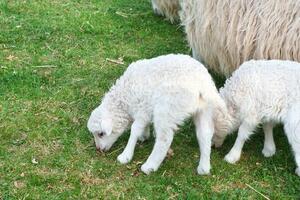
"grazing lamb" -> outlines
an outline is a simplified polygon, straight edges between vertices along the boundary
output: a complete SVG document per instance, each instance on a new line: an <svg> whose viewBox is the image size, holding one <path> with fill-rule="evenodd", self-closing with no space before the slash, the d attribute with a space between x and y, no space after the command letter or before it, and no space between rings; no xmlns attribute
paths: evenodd
<svg viewBox="0 0 300 200"><path fill-rule="evenodd" d="M127 145L124 150L117 158L120 163L125 164L131 161L137 141L147 139L150 135L149 124L153 122L156 135L155 144L152 152L145 164L142 165L141 170L147 174L158 169L165 157L173 139L174 133L178 126L188 117L193 116L200 148L201 155L199 165L197 170L199 174L208 174L210 170L210 163L211 141L214 130L212 116L215 108L219 110L226 109L225 103L220 97L213 81L206 68L199 62L187 55L173 55L173 54L146 60L141 60L131 64L122 76L104 97L101 104L92 113L88 122L88 128L95 138L96 149L109 150L114 143L130 125L131 131Z"/></svg>
<svg viewBox="0 0 300 200"><path fill-rule="evenodd" d="M178 12L180 8L180 5L179 0L152 0L152 5L153 9L156 14L165 16L168 20L172 23L178 19L179 17Z"/></svg>
<svg viewBox="0 0 300 200"><path fill-rule="evenodd" d="M300 61L300 0L273 1L251 0L182 0L181 5L180 18L185 30L189 44L193 51L193 57L205 63L208 68L228 76L244 62L253 59L276 59Z"/></svg>
<svg viewBox="0 0 300 200"><path fill-rule="evenodd" d="M295 155L296 165L297 165L296 174L300 176L300 63L290 61L270 60L260 60L256 61L252 60L244 63L233 73L232 77L227 80L224 87L220 89L220 95L225 100L230 117L224 120L223 124L227 124L227 134L238 129L238 136L233 147L225 157L225 160L230 163L235 163L240 159L242 148L245 142L254 132L255 127L262 122L265 136L264 148L262 152L265 157L269 157L275 154L275 144L273 138L273 134L272 130L275 123L280 122L284 123L284 129ZM226 136L225 132L220 132L216 131L213 140L216 146L221 146ZM223 120L222 117L219 121Z"/></svg>

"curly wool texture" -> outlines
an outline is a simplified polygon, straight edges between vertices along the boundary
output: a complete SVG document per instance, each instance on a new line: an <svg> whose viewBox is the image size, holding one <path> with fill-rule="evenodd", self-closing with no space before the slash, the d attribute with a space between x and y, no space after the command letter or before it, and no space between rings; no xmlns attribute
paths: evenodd
<svg viewBox="0 0 300 200"><path fill-rule="evenodd" d="M186 35L194 56L204 62L208 68L228 76L245 61L253 59L276 59L300 61L300 1L296 0L276 1L250 0L184 0L181 5L182 9L180 16L182 23L185 27Z"/></svg>
<svg viewBox="0 0 300 200"><path fill-rule="evenodd" d="M290 61L274 60L253 60L245 62L240 68L233 73L232 77L227 80L224 87L220 89L220 94L226 103L229 112L233 120L228 122L231 126L228 132L238 129L238 136L234 145L230 152L225 156L225 160L230 163L234 163L238 161L241 155L242 148L245 142L254 132L256 126L262 123L265 135L265 141L263 153L266 157L272 156L275 152L275 144L273 140L272 131L274 124L279 122L283 122L285 132L294 152L297 167L296 174L300 176L300 63ZM215 142L219 142L218 139L226 136L216 132Z"/></svg>
<svg viewBox="0 0 300 200"><path fill-rule="evenodd" d="M178 12L180 8L180 5L179 0L152 0L152 5L153 9L156 14L164 16L169 20L171 21L171 23L175 22L179 17Z"/></svg>
<svg viewBox="0 0 300 200"><path fill-rule="evenodd" d="M202 96L207 102L215 105L222 110L225 106L225 104L219 95L211 76L203 65L189 56L179 54L177 55L171 54L151 59L140 60L131 64L123 75L110 90L105 96L101 104L101 108L105 108L104 110L109 111L109 116L114 119L114 128L117 133L122 132L127 128L129 123L139 114L143 113L143 116L147 116L145 120L152 120L154 107L163 101L174 102L174 108L179 107L178 103L186 103L184 111L177 114L189 113L192 106L187 105L197 105L200 92ZM187 99L188 94L194 98ZM173 129L177 128L176 124L174 124Z"/></svg>
<svg viewBox="0 0 300 200"><path fill-rule="evenodd" d="M220 96L214 83L210 75L205 67L201 63L187 55L175 55L172 54L145 60L141 60L131 64L125 72L105 96L101 104L92 113L88 123L88 128L93 134L95 139L96 147L103 150L108 150L122 133L131 125L131 133L127 144L123 152L117 158L120 163L125 164L131 161L137 140L143 137L147 138L150 134L149 124L153 123L156 135L155 144L151 153L146 162L142 165L141 170L146 174L156 171L166 156L172 142L174 135L174 131L189 117L193 118L196 129L196 133L199 143L201 154L199 165L197 169L199 174L208 174L210 170L210 163L211 141L214 130L214 111L227 113L226 104Z"/></svg>
<svg viewBox="0 0 300 200"><path fill-rule="evenodd" d="M225 101L228 108L231 112L231 116L235 119L235 126L240 124L244 119L247 116L251 115L251 118L253 118L260 122L267 121L273 121L278 122L286 120L286 116L292 106L300 103L300 63L291 61L271 60L252 60L246 62L240 66L240 68L233 73L232 77L227 80L224 86L220 90L220 95Z"/></svg>

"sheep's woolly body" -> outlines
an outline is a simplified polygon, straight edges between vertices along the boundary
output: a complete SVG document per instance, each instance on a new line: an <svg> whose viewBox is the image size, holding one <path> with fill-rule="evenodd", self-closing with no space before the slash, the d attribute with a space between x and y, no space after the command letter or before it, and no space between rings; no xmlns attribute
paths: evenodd
<svg viewBox="0 0 300 200"><path fill-rule="evenodd" d="M300 64L296 62L275 60L265 61L264 60L258 61L251 60L253 61L248 61L241 65L241 67L233 73L232 77L227 80L224 87L220 89L220 95L225 101L229 109L235 111L234 117L240 117L236 122L240 122L246 115L250 115L262 122L265 121L285 121L287 114L292 106L300 103Z"/></svg>
<svg viewBox="0 0 300 200"><path fill-rule="evenodd" d="M105 96L103 103L106 107L110 108L110 112L114 117L115 120L120 115L123 120L125 116L127 121L131 121L141 113L147 115L145 120L152 120L154 108L157 105L163 103L163 101L170 103L175 100L173 107L174 106L180 106L175 104L181 103L189 112L196 111L192 105L198 105L199 97L200 93L208 103L215 103L216 100L212 97L218 97L217 91L212 79L207 70L197 61L186 55L168 55L151 59L141 60L131 64L123 75L110 90ZM193 98L187 98L188 95ZM182 102L177 101L182 99Z"/></svg>
<svg viewBox="0 0 300 200"><path fill-rule="evenodd" d="M184 0L182 3L181 20L186 32L188 41L193 51L193 55L205 63L210 68L225 75L229 75L245 61L253 59L276 59L300 61L300 1L295 0L277 1L245 0Z"/></svg>
<svg viewBox="0 0 300 200"><path fill-rule="evenodd" d="M179 18L178 14L179 8L180 10L180 5L179 0L152 0L152 5L153 9L156 14L165 16L165 17L173 23L173 22Z"/></svg>
<svg viewBox="0 0 300 200"><path fill-rule="evenodd" d="M240 151L244 141L253 133L253 129L260 123L267 124L271 124L268 128L270 132L266 139L273 140L272 132L272 123L283 122L287 137L293 148L298 168L296 172L300 177L300 100L300 63L290 61L270 60L265 60L255 61L253 60L243 63L239 69L234 72L231 78L227 80L224 87L220 89L220 96L224 99L231 114L234 119L232 125L235 128L239 127L238 137L236 143L230 152L225 158L229 162L235 162L239 159ZM272 141L266 141L263 152L265 156L272 156L275 152L275 143Z"/></svg>
<svg viewBox="0 0 300 200"><path fill-rule="evenodd" d="M153 122L156 134L156 141L152 152L147 161L142 167L142 171L147 174L152 171L156 171L163 160L171 144L174 132L181 123L187 118L193 116L197 131L197 136L201 151L201 156L198 171L199 174L205 174L209 173L210 167L210 152L211 140L213 133L213 111L217 110L227 114L225 103L219 95L214 83L206 68L200 63L189 56L183 55L174 55L172 54L146 60L141 60L131 64L125 72L105 96L100 106L93 111L88 124L89 130L94 133L103 132L98 119L104 120L112 122L112 135L117 135L117 137L131 124L131 133L126 148L118 158L121 163L128 163L132 158L137 139L144 135L148 135L149 130L147 130L150 123ZM110 144L102 144L108 150L115 140L114 138ZM100 138L97 144L101 144Z"/></svg>

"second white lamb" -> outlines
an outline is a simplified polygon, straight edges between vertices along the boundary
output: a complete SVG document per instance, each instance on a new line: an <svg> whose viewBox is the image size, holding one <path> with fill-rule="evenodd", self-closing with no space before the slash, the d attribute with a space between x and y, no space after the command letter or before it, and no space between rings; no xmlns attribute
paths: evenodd
<svg viewBox="0 0 300 200"><path fill-rule="evenodd" d="M300 63L290 61L274 60L253 60L244 63L233 73L232 77L227 80L224 87L220 89L220 95L225 100L229 114L227 118L219 117L218 121L223 121L224 126L226 131L216 131L213 140L216 146L221 146L227 134L238 129L238 136L233 147L225 157L225 160L230 163L235 163L240 159L242 148L245 142L253 133L258 124L262 123L264 131L265 137L264 147L262 152L265 157L269 157L275 154L275 146L272 129L275 123L282 122L284 125L284 129L295 156L296 164L296 174L300 177ZM216 123L217 128L221 123Z"/></svg>

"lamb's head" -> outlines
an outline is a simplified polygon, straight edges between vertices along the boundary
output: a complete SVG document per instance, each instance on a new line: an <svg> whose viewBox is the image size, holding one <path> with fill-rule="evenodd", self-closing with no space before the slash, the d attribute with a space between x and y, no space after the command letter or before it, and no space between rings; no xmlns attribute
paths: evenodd
<svg viewBox="0 0 300 200"><path fill-rule="evenodd" d="M234 123L234 119L232 116L230 109L216 109L214 115L214 127L215 131L213 136L212 143L216 148L221 147L227 135L231 133L233 129Z"/></svg>
<svg viewBox="0 0 300 200"><path fill-rule="evenodd" d="M115 130L114 125L114 121L113 119L107 110L103 109L101 105L92 112L87 125L89 131L93 134L97 150L106 151L108 151L121 135L123 131Z"/></svg>

